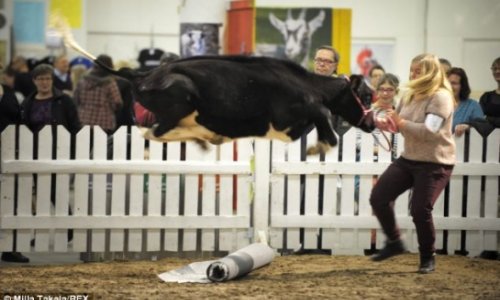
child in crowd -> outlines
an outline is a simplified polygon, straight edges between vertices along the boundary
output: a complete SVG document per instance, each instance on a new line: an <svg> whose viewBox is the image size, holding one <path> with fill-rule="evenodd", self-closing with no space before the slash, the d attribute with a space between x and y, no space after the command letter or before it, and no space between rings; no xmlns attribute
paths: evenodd
<svg viewBox="0 0 500 300"><path fill-rule="evenodd" d="M396 105L396 100L395 98L399 91L399 82L398 77L391 73L385 73L380 79L376 86L377 100L372 106L372 108L375 112L375 116L379 119L385 120L386 111L395 109ZM387 127L381 129L394 132L396 128L392 128L394 124L389 123Z"/></svg>

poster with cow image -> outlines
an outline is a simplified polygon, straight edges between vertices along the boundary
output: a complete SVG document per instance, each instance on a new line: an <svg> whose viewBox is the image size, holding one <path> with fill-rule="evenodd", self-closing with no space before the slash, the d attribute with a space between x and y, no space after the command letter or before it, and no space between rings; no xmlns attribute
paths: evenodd
<svg viewBox="0 0 500 300"><path fill-rule="evenodd" d="M255 55L260 56L269 56L279 58L286 58L296 62L309 69L311 68L315 49L322 45L332 45L332 8L257 8L256 13L255 36Z"/></svg>
<svg viewBox="0 0 500 300"><path fill-rule="evenodd" d="M185 58L194 56L205 55L218 55L220 47L219 42L219 28L222 24L206 23L180 23L180 49L181 57Z"/></svg>

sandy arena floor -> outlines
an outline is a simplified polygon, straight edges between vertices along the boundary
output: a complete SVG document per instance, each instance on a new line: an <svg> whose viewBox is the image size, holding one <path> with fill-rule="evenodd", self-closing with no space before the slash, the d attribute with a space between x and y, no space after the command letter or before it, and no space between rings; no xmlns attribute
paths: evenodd
<svg viewBox="0 0 500 300"><path fill-rule="evenodd" d="M90 263L54 266L2 266L0 270L0 292L12 292L18 294L43 293L89 293L95 299L349 299L500 299L500 261L495 261L457 256L438 256L436 273L425 275L415 273L419 257L415 254L406 254L381 263L371 262L368 257L356 256L300 255L276 257L270 265L254 271L239 279L217 284L165 283L158 278L157 274L181 267L195 261L187 259L169 258L157 261Z"/></svg>

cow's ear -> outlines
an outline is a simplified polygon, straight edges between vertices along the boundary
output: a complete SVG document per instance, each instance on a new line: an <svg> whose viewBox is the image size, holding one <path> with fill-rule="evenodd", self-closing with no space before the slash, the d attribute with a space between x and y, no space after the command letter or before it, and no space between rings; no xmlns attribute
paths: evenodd
<svg viewBox="0 0 500 300"><path fill-rule="evenodd" d="M358 75L354 74L349 77L350 79L350 83L352 90L357 91L361 84L364 79L363 78L361 75Z"/></svg>

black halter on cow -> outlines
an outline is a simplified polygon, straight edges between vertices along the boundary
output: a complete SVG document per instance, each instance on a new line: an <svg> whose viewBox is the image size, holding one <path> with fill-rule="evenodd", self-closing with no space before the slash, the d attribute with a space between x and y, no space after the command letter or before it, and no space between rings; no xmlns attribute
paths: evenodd
<svg viewBox="0 0 500 300"><path fill-rule="evenodd" d="M332 114L338 114L351 124L367 132L373 131L374 127L372 112L365 110L359 99L370 92L361 76L351 76L351 80L317 75L290 61L264 57L232 56L219 56L191 57L160 66L148 72L140 72L129 69L111 70L102 64L66 36L66 43L115 75L128 79L134 87L139 102L154 114L157 122L152 128L144 129L144 138L166 142L194 140L203 144L207 142L218 144L239 138L256 137L292 141L316 127L318 135L318 143L308 149L308 154L323 153L338 143L332 124Z"/></svg>

